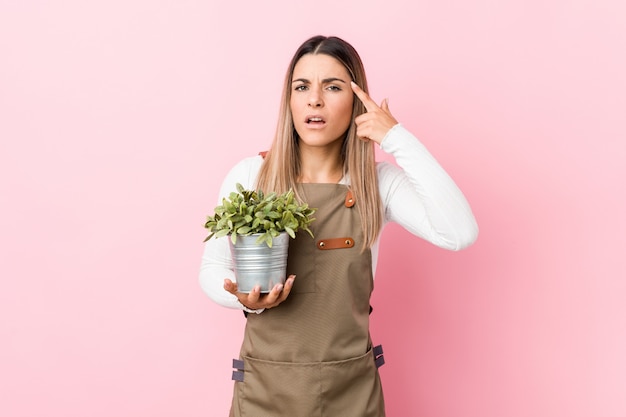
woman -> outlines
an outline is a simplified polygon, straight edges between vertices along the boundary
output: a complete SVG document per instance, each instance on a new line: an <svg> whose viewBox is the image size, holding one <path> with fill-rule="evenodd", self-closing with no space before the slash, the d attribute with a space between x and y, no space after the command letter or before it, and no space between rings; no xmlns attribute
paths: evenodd
<svg viewBox="0 0 626 417"><path fill-rule="evenodd" d="M202 288L213 300L225 306L244 310L248 318L239 361L235 363L235 385L231 415L247 417L282 416L380 417L385 415L381 384L377 368L381 363L380 352L372 347L369 332L370 298L378 250L378 238L385 222L397 222L410 232L446 249L458 250L473 244L478 231L471 209L460 190L419 141L398 123L391 113L386 99L379 107L367 94L367 84L362 62L353 47L339 38L316 36L303 43L292 59L286 75L277 131L270 150L266 155L245 159L233 168L222 185L220 196L228 196L238 182L249 188L281 192L294 188L299 199L318 209L311 227L316 240L302 232L290 243L288 265L289 276L284 285L277 285L267 294L260 294L258 287L248 294L238 293L227 239L209 240L206 245L200 277ZM375 163L373 143L394 156L399 168L389 163Z"/></svg>

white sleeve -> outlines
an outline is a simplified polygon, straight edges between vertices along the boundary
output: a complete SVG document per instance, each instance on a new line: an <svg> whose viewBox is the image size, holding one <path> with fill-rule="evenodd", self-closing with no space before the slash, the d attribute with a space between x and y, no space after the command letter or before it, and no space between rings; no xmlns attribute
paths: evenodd
<svg viewBox="0 0 626 417"><path fill-rule="evenodd" d="M385 221L396 222L410 232L440 247L451 250L460 250L470 245L477 239L478 227L470 207L462 192L420 141L401 125L397 124L387 134L381 143L381 149L394 157L399 168L391 163L378 163L379 185L385 213Z"/></svg>
<svg viewBox="0 0 626 417"><path fill-rule="evenodd" d="M234 295L223 289L224 279L228 278L235 282L235 278L229 244L227 236L220 238L212 238L206 242L201 264L199 280L203 291L215 302L226 307L243 310L252 313L260 313L264 310L251 310L242 305ZM217 204L221 204L223 198L228 196L231 192L236 191L236 184L240 183L247 189L254 187L257 174L263 160L260 156L245 159L233 167L224 180L221 187Z"/></svg>

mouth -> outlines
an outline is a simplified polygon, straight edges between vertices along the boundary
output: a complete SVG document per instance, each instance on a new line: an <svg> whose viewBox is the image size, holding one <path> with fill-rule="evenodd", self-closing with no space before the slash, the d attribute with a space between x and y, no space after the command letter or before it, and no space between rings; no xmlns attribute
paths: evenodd
<svg viewBox="0 0 626 417"><path fill-rule="evenodd" d="M322 125L326 123L324 119L320 116L315 115L311 116L307 116L305 120L306 124L313 126L318 125Z"/></svg>

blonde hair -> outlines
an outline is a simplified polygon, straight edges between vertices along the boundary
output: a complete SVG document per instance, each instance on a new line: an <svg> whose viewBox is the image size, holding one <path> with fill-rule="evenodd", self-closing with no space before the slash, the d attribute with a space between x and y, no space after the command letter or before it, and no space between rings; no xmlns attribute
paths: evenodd
<svg viewBox="0 0 626 417"><path fill-rule="evenodd" d="M362 61L354 48L342 39L334 37L315 36L304 42L295 53L289 65L285 78L276 133L271 147L265 158L257 178L257 188L266 191L284 192L295 188L301 169L301 163L298 145L298 136L294 126L290 106L292 77L295 66L301 57L307 54L326 54L336 59L345 66L355 83L368 93L367 81ZM357 137L355 124L351 123L345 135L341 152L344 175L349 175L351 189L359 213L364 236L363 249L371 247L377 238L383 223L382 205L379 192L373 141L363 141ZM352 119L366 111L362 102L355 98L353 104Z"/></svg>

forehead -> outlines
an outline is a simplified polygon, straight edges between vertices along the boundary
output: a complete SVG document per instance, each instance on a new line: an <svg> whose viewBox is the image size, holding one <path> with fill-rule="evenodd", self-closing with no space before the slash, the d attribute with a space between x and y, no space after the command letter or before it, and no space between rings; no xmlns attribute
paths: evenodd
<svg viewBox="0 0 626 417"><path fill-rule="evenodd" d="M297 62L294 68L293 75L293 79L303 78L308 79L336 77L350 79L349 72L341 62L332 56L324 54L304 54Z"/></svg>

